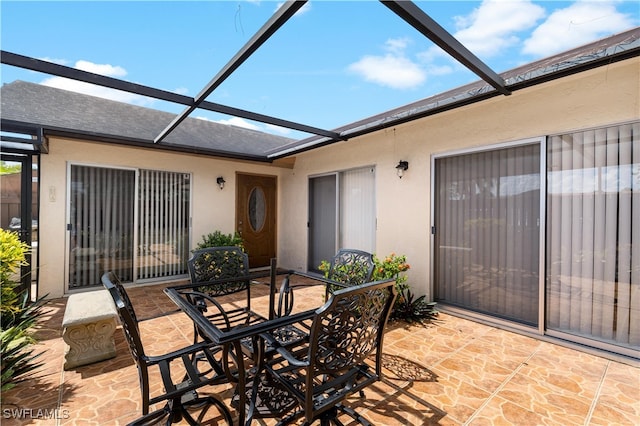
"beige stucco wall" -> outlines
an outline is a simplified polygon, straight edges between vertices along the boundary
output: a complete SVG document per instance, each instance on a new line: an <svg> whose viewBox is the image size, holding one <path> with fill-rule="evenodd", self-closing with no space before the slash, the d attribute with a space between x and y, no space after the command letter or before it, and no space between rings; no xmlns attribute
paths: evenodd
<svg viewBox="0 0 640 426"><path fill-rule="evenodd" d="M39 295L49 294L50 298L64 295L66 283L65 273L67 246L66 222L67 218L67 183L68 163L109 167L142 168L175 172L192 173L192 227L191 234L192 246L196 245L204 235L217 230L227 233L235 232L235 186L236 172L252 173L278 176L281 169L267 164L241 162L175 153L160 152L100 143L89 143L69 139L49 138L50 153L41 157L41 200L39 240L40 256ZM226 181L225 188L221 191L216 183L217 176L223 176Z"/></svg>
<svg viewBox="0 0 640 426"><path fill-rule="evenodd" d="M580 129L603 126L638 119L640 115L640 60L636 58L527 89L448 112L298 155L294 170L283 172L281 183L282 202L286 209L281 209L281 216L288 225L280 234L280 262L293 269L303 269L306 262L307 245L306 232L308 177L315 174L368 165L376 165L377 229L376 251L380 256L393 252L406 255L410 264L409 281L416 293L431 296L430 276L431 240L431 163L433 154L523 140ZM401 180L396 176L395 165L401 160L409 160L409 169Z"/></svg>
<svg viewBox="0 0 640 426"><path fill-rule="evenodd" d="M281 267L304 271L307 257L308 179L313 175L371 165L376 167L377 234L376 253L382 256L392 252L406 255L411 266L409 281L416 293L430 296L431 254L431 163L433 154L541 137L552 134L637 120L640 116L640 60L636 58L614 64L496 98L298 155L293 169L282 169L273 166L172 153L156 152L105 144L90 143L54 138L50 139L50 154L42 156L41 174L40 249L40 295L47 293L52 297L63 295L65 288L66 194L67 164L73 163L121 167L135 167L193 173L193 203L192 246L204 235L217 229L233 233L235 218L235 175L236 171L278 176L278 262ZM410 168L402 179L397 178L395 167L399 160L409 160ZM221 174L227 182L225 189L220 191L214 181Z"/></svg>

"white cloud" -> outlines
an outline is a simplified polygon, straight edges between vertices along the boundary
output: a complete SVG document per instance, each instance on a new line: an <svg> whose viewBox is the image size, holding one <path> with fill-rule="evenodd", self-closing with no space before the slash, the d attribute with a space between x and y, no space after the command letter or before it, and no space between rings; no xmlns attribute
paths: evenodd
<svg viewBox="0 0 640 426"><path fill-rule="evenodd" d="M189 93L189 89L185 87L179 87L175 89L174 88L173 92L179 94L183 95L187 95Z"/></svg>
<svg viewBox="0 0 640 426"><path fill-rule="evenodd" d="M40 83L43 85L108 99L143 106L147 106L153 103L152 99L142 96L70 79L62 77L55 76L47 78ZM73 68L109 77L120 78L126 76L127 72L123 67L106 64L96 64L88 61L78 60ZM58 63L63 62L58 59Z"/></svg>
<svg viewBox="0 0 640 426"><path fill-rule="evenodd" d="M505 55L507 50L522 43L521 38L521 33L530 30L545 14L545 9L528 0L485 0L468 15L453 17L457 31L452 35L475 55L484 60L488 58ZM425 70L428 76L441 76L467 70L467 69L438 46L434 45L424 51L420 52L417 56L426 66Z"/></svg>
<svg viewBox="0 0 640 426"><path fill-rule="evenodd" d="M390 39L385 42L385 49L390 52L400 55L402 55L410 42L409 38L398 38L396 39Z"/></svg>
<svg viewBox="0 0 640 426"><path fill-rule="evenodd" d="M491 57L501 54L507 49L521 42L517 34L533 27L545 14L544 8L534 4L530 1L496 0L484 0L480 6L467 16L454 16L458 30L455 34L456 38L472 52L478 56Z"/></svg>
<svg viewBox="0 0 640 426"><path fill-rule="evenodd" d="M239 117L232 117L228 119L218 120L208 120L218 123L228 125L232 125L238 127L259 131L260 127L256 125L251 123L244 119ZM202 117L196 117L202 119L207 119Z"/></svg>
<svg viewBox="0 0 640 426"><path fill-rule="evenodd" d="M232 117L228 119L212 120L206 117L202 116L198 116L193 118L195 118L213 122L225 125L231 125L252 130L269 133L275 133L283 135L291 134L291 130L286 128L269 124L259 125L254 124L240 117Z"/></svg>
<svg viewBox="0 0 640 426"><path fill-rule="evenodd" d="M634 26L632 18L617 11L614 2L594 1L579 1L566 8L557 10L551 14L545 22L535 29L530 38L524 42L523 53L539 56L547 56L585 44L608 35L621 32Z"/></svg>
<svg viewBox="0 0 640 426"><path fill-rule="evenodd" d="M384 56L366 56L357 62L349 66L349 70L361 75L367 81L397 89L408 89L422 84L426 78L424 71L416 64L404 57L396 56L389 54Z"/></svg>
<svg viewBox="0 0 640 426"><path fill-rule="evenodd" d="M289 135L292 133L292 129L284 128L282 127L269 124L265 124L265 128L266 128L268 133L277 133L284 136Z"/></svg>
<svg viewBox="0 0 640 426"><path fill-rule="evenodd" d="M405 56L404 52L409 41L408 39L403 38L399 39L389 39L385 44L385 48L389 53L382 56L369 55L365 56L358 61L348 66L348 70L361 76L367 81L390 87L396 89L408 89L421 85L426 79L426 73L420 66Z"/></svg>
<svg viewBox="0 0 640 426"><path fill-rule="evenodd" d="M105 76L122 78L128 74L125 69L119 66L115 66L108 64L96 64L88 61L82 60L78 60L73 68Z"/></svg>
<svg viewBox="0 0 640 426"><path fill-rule="evenodd" d="M435 65L429 65L426 69L427 74L430 76L441 76L450 74L454 72L454 68L452 66L446 65L437 66Z"/></svg>
<svg viewBox="0 0 640 426"><path fill-rule="evenodd" d="M49 62L54 63L60 65L65 65L65 67L68 63L68 61L64 59L60 59L45 57L41 57L43 58L38 58L38 59Z"/></svg>

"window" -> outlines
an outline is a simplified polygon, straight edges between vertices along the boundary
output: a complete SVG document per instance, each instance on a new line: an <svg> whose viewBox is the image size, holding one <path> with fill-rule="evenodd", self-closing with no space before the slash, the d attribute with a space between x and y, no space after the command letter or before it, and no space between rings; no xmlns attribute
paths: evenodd
<svg viewBox="0 0 640 426"><path fill-rule="evenodd" d="M190 187L190 174L148 170L140 170L139 211L138 231L139 237L138 264L138 279L148 279L187 274L186 263L189 253Z"/></svg>
<svg viewBox="0 0 640 426"><path fill-rule="evenodd" d="M435 298L444 304L538 328L541 333L635 357L640 347L640 199L640 121L548 137L543 162L546 166L546 193L540 190L538 145L526 145L436 158L434 174L435 202ZM545 200L544 240L538 238L540 200ZM540 280L538 271L545 271Z"/></svg>
<svg viewBox="0 0 640 426"><path fill-rule="evenodd" d="M438 158L435 163L436 221L435 247L436 301L530 325L538 324L539 290L539 273L540 149L539 143L488 151Z"/></svg>
<svg viewBox="0 0 640 426"><path fill-rule="evenodd" d="M318 267L322 260L328 260L333 257L339 248L357 249L375 253L376 221L375 188L375 169L371 167L365 167L312 178L309 181L309 237L308 270L318 272Z"/></svg>
<svg viewBox="0 0 640 426"><path fill-rule="evenodd" d="M548 160L547 229L547 327L551 330L622 346L639 348L640 342L640 223L638 219L640 210L640 122L550 137L547 149Z"/></svg>
<svg viewBox="0 0 640 426"><path fill-rule="evenodd" d="M188 256L190 208L190 174L147 170L138 171L136 194L136 170L73 165L70 170L69 231L69 289L101 286L100 277L106 271L115 271L124 282L186 274L186 263Z"/></svg>

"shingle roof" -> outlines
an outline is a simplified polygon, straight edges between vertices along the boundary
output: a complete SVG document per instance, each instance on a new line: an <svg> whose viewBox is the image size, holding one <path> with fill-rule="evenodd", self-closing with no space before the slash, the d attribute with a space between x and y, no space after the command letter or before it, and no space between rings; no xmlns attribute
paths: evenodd
<svg viewBox="0 0 640 426"><path fill-rule="evenodd" d="M43 127L54 133L62 134L67 133L99 140L121 141L153 146L153 138L174 118L175 114L36 84L22 81L16 81L5 85L0 90L2 119ZM167 148L222 155L256 157L264 160L266 152L284 144L292 142L291 139L239 127L195 118L188 118L161 144L154 146L161 149Z"/></svg>

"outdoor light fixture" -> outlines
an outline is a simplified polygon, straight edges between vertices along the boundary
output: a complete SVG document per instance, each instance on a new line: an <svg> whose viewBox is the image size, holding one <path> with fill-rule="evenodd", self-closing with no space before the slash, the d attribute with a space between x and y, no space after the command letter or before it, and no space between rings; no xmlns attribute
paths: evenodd
<svg viewBox="0 0 640 426"><path fill-rule="evenodd" d="M220 188L221 191L223 189L226 182L222 176L219 176L216 181Z"/></svg>
<svg viewBox="0 0 640 426"><path fill-rule="evenodd" d="M399 178L402 178L404 174L404 173L407 169L408 171L409 165L408 161L400 160L397 166L396 167L396 171Z"/></svg>

